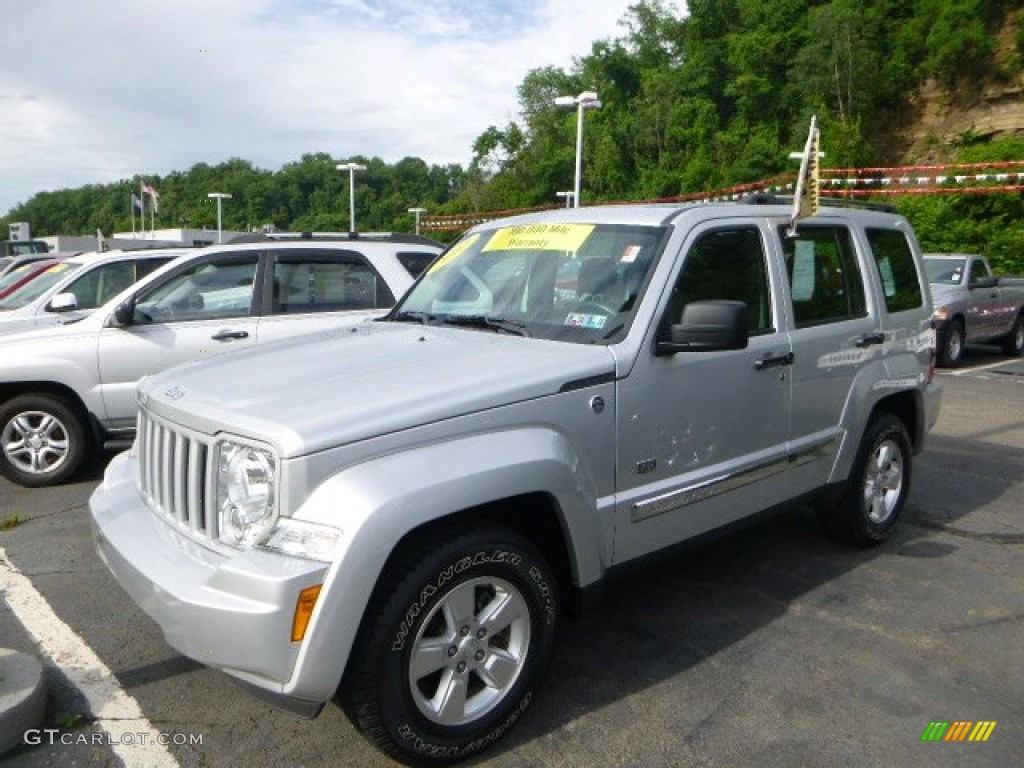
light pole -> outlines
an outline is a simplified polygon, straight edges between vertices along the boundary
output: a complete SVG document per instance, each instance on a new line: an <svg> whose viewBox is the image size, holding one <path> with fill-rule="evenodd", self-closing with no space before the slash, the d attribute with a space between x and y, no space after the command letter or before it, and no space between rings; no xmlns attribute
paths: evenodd
<svg viewBox="0 0 1024 768"><path fill-rule="evenodd" d="M226 193L213 192L208 194L209 199L210 198L216 199L217 205L217 216L218 244L222 243L222 201L225 199L231 199L233 195Z"/></svg>
<svg viewBox="0 0 1024 768"><path fill-rule="evenodd" d="M567 191L559 191L555 193L557 197L565 199L565 207L568 208L572 207L572 203L574 196L574 192L571 190Z"/></svg>
<svg viewBox="0 0 1024 768"><path fill-rule="evenodd" d="M420 215L428 210L421 207L408 208L408 212L415 214L415 234L418 235L420 234Z"/></svg>
<svg viewBox="0 0 1024 768"><path fill-rule="evenodd" d="M366 170L366 166L351 162L344 164L339 164L336 166L337 170L348 171L350 179L350 229L349 227L350 234L356 232L355 213L354 180L354 175L356 171L362 171Z"/></svg>
<svg viewBox="0 0 1024 768"><path fill-rule="evenodd" d="M595 91L583 91L577 97L567 96L559 96L554 99L554 103L558 106L571 106L576 105L578 110L577 127L575 177L573 199L573 207L580 207L581 193L582 149L584 113L585 109L599 109L602 105Z"/></svg>

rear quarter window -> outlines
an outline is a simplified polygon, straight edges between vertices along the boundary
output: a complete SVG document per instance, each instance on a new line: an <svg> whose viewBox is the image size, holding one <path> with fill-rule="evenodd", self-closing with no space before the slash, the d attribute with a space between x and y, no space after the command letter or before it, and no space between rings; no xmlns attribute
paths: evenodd
<svg viewBox="0 0 1024 768"><path fill-rule="evenodd" d="M891 313L922 307L924 303L923 294L911 247L904 233L898 230L867 228L866 235L871 248L880 279L887 311Z"/></svg>
<svg viewBox="0 0 1024 768"><path fill-rule="evenodd" d="M413 278L416 278L426 270L437 257L438 253L428 252L419 252L405 251L396 254L397 259Z"/></svg>

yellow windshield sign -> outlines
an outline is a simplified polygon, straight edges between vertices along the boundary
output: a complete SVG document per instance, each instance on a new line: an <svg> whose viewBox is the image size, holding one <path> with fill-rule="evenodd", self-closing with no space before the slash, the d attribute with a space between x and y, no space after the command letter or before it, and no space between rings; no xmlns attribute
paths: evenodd
<svg viewBox="0 0 1024 768"><path fill-rule="evenodd" d="M430 267L428 274L432 273L445 266L451 262L464 252L480 238L480 234L477 233L457 243Z"/></svg>
<svg viewBox="0 0 1024 768"><path fill-rule="evenodd" d="M548 250L577 251L592 233L596 225L588 224L535 224L499 229L482 250L484 251L505 250Z"/></svg>

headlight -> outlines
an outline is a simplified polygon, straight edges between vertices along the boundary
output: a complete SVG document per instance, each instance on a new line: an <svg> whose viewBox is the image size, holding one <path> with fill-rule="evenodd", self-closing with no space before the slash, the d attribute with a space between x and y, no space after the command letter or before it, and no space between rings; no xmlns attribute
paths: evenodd
<svg viewBox="0 0 1024 768"><path fill-rule="evenodd" d="M333 527L285 517L277 519L277 524L258 541L256 546L285 555L329 563L333 561L341 541L342 531Z"/></svg>
<svg viewBox="0 0 1024 768"><path fill-rule="evenodd" d="M943 306L935 307L933 314L933 320L940 323L948 319L949 315L948 307Z"/></svg>
<svg viewBox="0 0 1024 768"><path fill-rule="evenodd" d="M275 503L276 485L276 463L273 454L262 448L225 441L219 445L217 477L217 506L219 517L219 536L222 541L236 547L249 547L272 526L277 512Z"/></svg>

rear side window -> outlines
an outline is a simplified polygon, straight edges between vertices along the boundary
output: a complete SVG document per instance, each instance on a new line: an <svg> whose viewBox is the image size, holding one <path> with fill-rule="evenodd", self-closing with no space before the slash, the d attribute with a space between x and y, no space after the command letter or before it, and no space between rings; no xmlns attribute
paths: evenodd
<svg viewBox="0 0 1024 768"><path fill-rule="evenodd" d="M354 253L341 255L333 254L290 252L279 256L273 267L272 314L302 314L331 311L382 309L393 305L395 299L386 283L362 257Z"/></svg>
<svg viewBox="0 0 1024 768"><path fill-rule="evenodd" d="M863 277L849 230L844 226L812 226L802 225L794 237L787 236L785 228L780 228L780 238L783 245L796 327L801 328L866 316L866 304Z"/></svg>
<svg viewBox="0 0 1024 768"><path fill-rule="evenodd" d="M917 270L910 245L905 235L898 230L880 229L866 229L866 235L874 255L882 286L887 310L891 313L922 307L924 301Z"/></svg>

